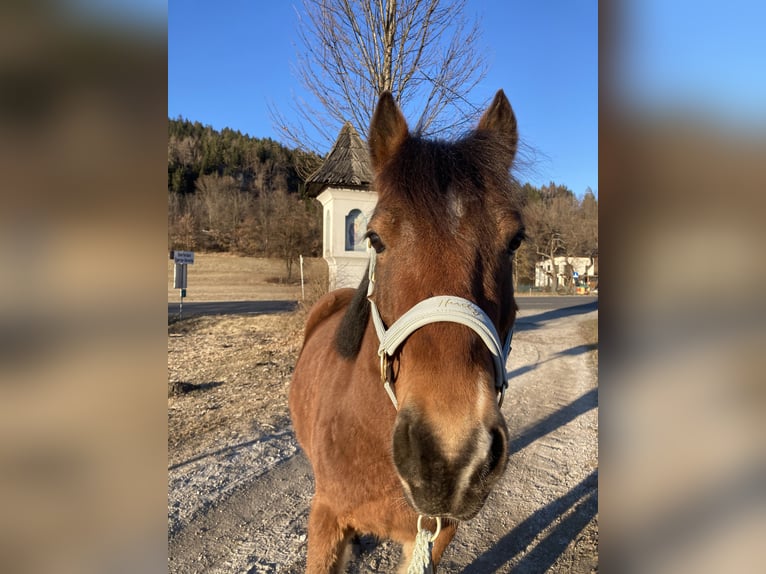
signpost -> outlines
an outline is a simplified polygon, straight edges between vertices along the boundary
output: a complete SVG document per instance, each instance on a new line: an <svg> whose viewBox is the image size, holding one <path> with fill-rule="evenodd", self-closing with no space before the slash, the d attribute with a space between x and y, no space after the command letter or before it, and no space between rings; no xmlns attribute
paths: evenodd
<svg viewBox="0 0 766 574"><path fill-rule="evenodd" d="M304 277L303 260L303 258L302 253L299 257L300 265L301 284L302 300L305 300Z"/></svg>
<svg viewBox="0 0 766 574"><path fill-rule="evenodd" d="M170 259L175 261L174 276L174 288L179 289L180 291L179 318L181 320L182 312L183 299L186 295L187 281L187 264L194 264L194 252L188 251L170 251Z"/></svg>
<svg viewBox="0 0 766 574"><path fill-rule="evenodd" d="M194 252L188 251L171 251L170 258L175 261L176 264L194 264Z"/></svg>

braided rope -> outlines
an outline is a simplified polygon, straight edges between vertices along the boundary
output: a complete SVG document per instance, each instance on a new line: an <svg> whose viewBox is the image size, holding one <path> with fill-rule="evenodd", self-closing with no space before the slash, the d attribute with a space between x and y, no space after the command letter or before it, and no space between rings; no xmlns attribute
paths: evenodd
<svg viewBox="0 0 766 574"><path fill-rule="evenodd" d="M432 553L433 543L437 538L441 530L441 518L436 518L437 527L435 534L422 527L422 514L418 518L418 531L416 537L411 559L407 570L407 574L433 574L434 571L433 566Z"/></svg>
<svg viewBox="0 0 766 574"><path fill-rule="evenodd" d="M433 574L432 548L433 544L431 541L432 533L424 529L420 529L417 534L411 560L407 570L407 574Z"/></svg>

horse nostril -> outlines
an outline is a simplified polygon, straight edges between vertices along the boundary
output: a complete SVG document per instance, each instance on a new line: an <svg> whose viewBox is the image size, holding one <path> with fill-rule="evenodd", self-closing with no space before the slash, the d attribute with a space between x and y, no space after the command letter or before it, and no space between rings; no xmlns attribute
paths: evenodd
<svg viewBox="0 0 766 574"><path fill-rule="evenodd" d="M487 463L487 467L490 473L494 472L503 461L508 459L504 456L506 455L506 440L505 436L501 431L499 427L494 427L490 432L491 440Z"/></svg>
<svg viewBox="0 0 766 574"><path fill-rule="evenodd" d="M411 424L411 415L409 411L404 411L399 413L399 419L395 427L393 438L393 456L395 465L400 474L404 477L410 478L418 475L421 455L417 436L416 435L418 426Z"/></svg>

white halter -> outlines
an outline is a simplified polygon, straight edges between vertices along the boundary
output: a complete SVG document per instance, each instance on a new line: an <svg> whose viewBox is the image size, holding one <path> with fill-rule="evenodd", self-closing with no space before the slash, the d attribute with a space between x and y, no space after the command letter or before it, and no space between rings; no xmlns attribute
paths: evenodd
<svg viewBox="0 0 766 574"><path fill-rule="evenodd" d="M510 353L513 330L509 331L505 343L501 344L496 328L487 314L476 304L464 298L453 296L435 296L419 302L386 329L376 305L370 298L374 290L375 280L376 252L368 239L368 251L370 259L368 273L369 279L367 296L371 306L373 323L380 342L378 351L381 361L381 379L388 394L394 405L398 410L398 402L392 389L388 374L387 361L410 334L427 324L438 322L454 322L468 327L478 334L492 354L495 368L495 385L498 396L498 403L501 407L508 384L508 379L505 364Z"/></svg>

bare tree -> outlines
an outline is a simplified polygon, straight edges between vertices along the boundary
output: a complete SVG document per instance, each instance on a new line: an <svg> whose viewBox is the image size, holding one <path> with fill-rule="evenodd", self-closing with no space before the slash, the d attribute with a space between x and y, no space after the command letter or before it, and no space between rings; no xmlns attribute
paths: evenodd
<svg viewBox="0 0 766 574"><path fill-rule="evenodd" d="M529 240L526 244L535 261L546 260L550 262L550 271L544 271L550 279L552 288L555 292L561 287L568 290L574 290L573 259L579 257L591 257L591 263L598 252L598 203L591 189L587 190L582 201L578 201L572 192L565 186L552 183L537 190L537 196L526 204L524 209L526 229ZM564 258L564 268L560 269L555 264L556 258ZM559 275L563 276L563 286L559 280Z"/></svg>
<svg viewBox="0 0 766 574"><path fill-rule="evenodd" d="M259 251L268 257L279 257L284 261L287 281L292 279L293 267L300 255L316 256L320 252L321 222L321 212L318 202L310 200L303 200L293 194L289 194L285 189L277 189L262 197L257 206L252 223L260 242Z"/></svg>
<svg viewBox="0 0 766 574"><path fill-rule="evenodd" d="M240 191L238 183L232 176L202 175L197 179L195 197L197 204L197 211L201 213L202 232L208 236L212 242L211 247L226 250L233 248L235 232L238 226L249 209L251 201L250 195Z"/></svg>
<svg viewBox="0 0 766 574"><path fill-rule="evenodd" d="M391 91L398 104L410 115L422 110L416 130L429 136L459 130L474 120L480 108L468 101L467 95L482 79L486 72L486 63L478 47L479 23L466 19L464 0L302 0L303 10L299 14L299 50L295 74L308 97L295 96L293 104L299 119L297 124L286 121L284 114L272 108L272 116L281 132L289 142L301 148L318 149L330 147L344 121L351 121L359 133L366 133L378 96L385 90Z"/></svg>
<svg viewBox="0 0 766 574"><path fill-rule="evenodd" d="M168 192L168 245L169 249L195 250L197 245L196 228L196 221L193 213L188 204L180 194L173 192Z"/></svg>
<svg viewBox="0 0 766 574"><path fill-rule="evenodd" d="M580 214L581 222L580 227L584 236L582 242L581 250L583 254L589 256L593 262L594 256L598 254L598 202L592 190L588 187L581 202L580 209Z"/></svg>
<svg viewBox="0 0 766 574"><path fill-rule="evenodd" d="M543 186L539 191L540 199L527 204L524 211L526 228L530 246L538 257L550 261L550 270L544 271L550 278L553 291L557 291L559 287L559 270L555 263L555 258L560 256L569 257L577 250L575 238L577 227L576 215L578 208L577 200L569 189L551 182L549 186Z"/></svg>

